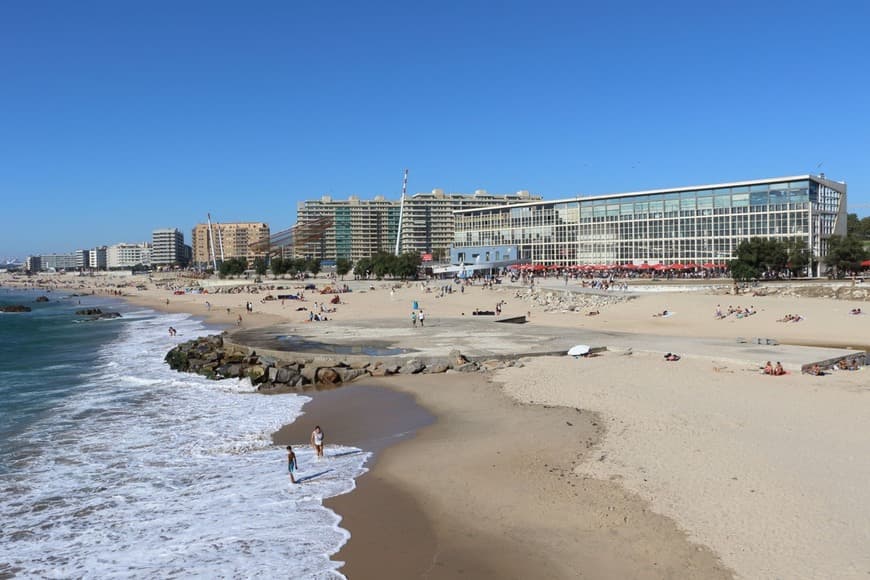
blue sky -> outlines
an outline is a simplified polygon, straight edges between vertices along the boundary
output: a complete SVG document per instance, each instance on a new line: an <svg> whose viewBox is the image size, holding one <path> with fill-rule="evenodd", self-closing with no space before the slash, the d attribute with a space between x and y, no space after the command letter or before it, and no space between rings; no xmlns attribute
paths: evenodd
<svg viewBox="0 0 870 580"><path fill-rule="evenodd" d="M402 169L410 168L410 191L485 189L503 194L525 188L549 198L819 172L848 183L850 211L870 215L870 2L733 1L487 2L473 0L434 2L137 2L58 1L0 3L0 256L70 250L104 244L149 240L154 227L179 227L185 234L209 212L220 221L266 221L277 231L295 223L297 202L326 194L399 197Z"/></svg>

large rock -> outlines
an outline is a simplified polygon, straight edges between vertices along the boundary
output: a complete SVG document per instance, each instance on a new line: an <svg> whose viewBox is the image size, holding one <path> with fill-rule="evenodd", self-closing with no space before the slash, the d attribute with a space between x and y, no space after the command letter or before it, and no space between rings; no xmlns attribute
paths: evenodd
<svg viewBox="0 0 870 580"><path fill-rule="evenodd" d="M275 378L272 380L277 383L293 383L299 376L298 371L290 367L280 367L276 369Z"/></svg>
<svg viewBox="0 0 870 580"><path fill-rule="evenodd" d="M247 377L251 379L252 384L256 385L267 380L267 375L265 367L261 365L254 365L247 368L245 373Z"/></svg>
<svg viewBox="0 0 870 580"><path fill-rule="evenodd" d="M27 306L21 305L10 305L8 306L0 306L0 312L11 313L17 313L30 312L31 308Z"/></svg>
<svg viewBox="0 0 870 580"><path fill-rule="evenodd" d="M329 367L325 367L317 370L316 376L317 382L325 384L336 384L342 381L337 370Z"/></svg>
<svg viewBox="0 0 870 580"><path fill-rule="evenodd" d="M399 373L404 375L407 374L415 374L419 373L423 371L425 367L424 363L416 359L412 359L402 364Z"/></svg>
<svg viewBox="0 0 870 580"><path fill-rule="evenodd" d="M44 303L49 302L49 298L45 296L40 296L36 298L35 302L40 303Z"/></svg>
<svg viewBox="0 0 870 580"><path fill-rule="evenodd" d="M449 368L449 364L443 361L437 361L427 366L425 372L432 374L445 373Z"/></svg>
<svg viewBox="0 0 870 580"><path fill-rule="evenodd" d="M93 316L97 316L103 313L100 308L89 308L85 309L82 309L75 311L75 315Z"/></svg>
<svg viewBox="0 0 870 580"><path fill-rule="evenodd" d="M454 349L449 352L448 357L450 362L454 367L463 365L469 361L459 350Z"/></svg>
<svg viewBox="0 0 870 580"><path fill-rule="evenodd" d="M340 377L342 383L347 383L351 382L359 377L368 374L366 370L362 369L344 368L339 368L341 369L336 369Z"/></svg>
<svg viewBox="0 0 870 580"><path fill-rule="evenodd" d="M459 372L476 372L479 368L477 364L473 362L470 362L454 367L455 370Z"/></svg>
<svg viewBox="0 0 870 580"><path fill-rule="evenodd" d="M316 366L310 364L303 367L300 372L301 376L306 379L308 383L312 383L316 382L316 377L318 369Z"/></svg>

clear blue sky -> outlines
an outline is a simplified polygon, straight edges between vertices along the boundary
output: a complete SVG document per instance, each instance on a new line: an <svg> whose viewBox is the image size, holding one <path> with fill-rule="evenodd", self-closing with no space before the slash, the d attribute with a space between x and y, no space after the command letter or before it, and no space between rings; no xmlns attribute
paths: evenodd
<svg viewBox="0 0 870 580"><path fill-rule="evenodd" d="M870 2L703 1L487 2L476 0L417 2L23 1L0 2L0 258L149 239L154 227L179 227L189 242L190 229L210 211L219 221L267 221L277 231L295 223L297 201L327 194L399 197L402 168L409 167L411 192L432 190L510 192L525 188L551 198L818 172L849 183L849 211L870 215Z"/></svg>

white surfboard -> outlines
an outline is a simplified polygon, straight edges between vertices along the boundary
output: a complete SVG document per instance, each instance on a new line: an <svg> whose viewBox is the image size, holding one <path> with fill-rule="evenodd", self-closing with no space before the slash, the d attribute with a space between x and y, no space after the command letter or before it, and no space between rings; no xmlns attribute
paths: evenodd
<svg viewBox="0 0 870 580"><path fill-rule="evenodd" d="M590 346L586 345L575 345L568 350L567 354L570 356L582 356L588 354L590 350Z"/></svg>

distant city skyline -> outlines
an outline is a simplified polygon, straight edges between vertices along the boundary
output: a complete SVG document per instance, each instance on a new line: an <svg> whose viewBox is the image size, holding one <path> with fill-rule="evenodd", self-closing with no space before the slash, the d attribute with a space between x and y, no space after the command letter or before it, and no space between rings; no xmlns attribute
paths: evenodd
<svg viewBox="0 0 870 580"><path fill-rule="evenodd" d="M0 256L14 257L149 240L155 228L178 228L188 238L209 211L220 222L265 222L276 232L295 223L297 202L327 195L399 198L403 168L410 169L409 192L486 190L497 195L524 190L552 199L820 172L848 184L848 212L870 216L870 110L867 106L870 4L859 2L612 3L508 2L497 5L478 1L421 6L390 2L337 5L266 2L244 7L227 2L151 3L144 7L97 0L85 3L5 3L0 8L0 197L3 201Z"/></svg>

